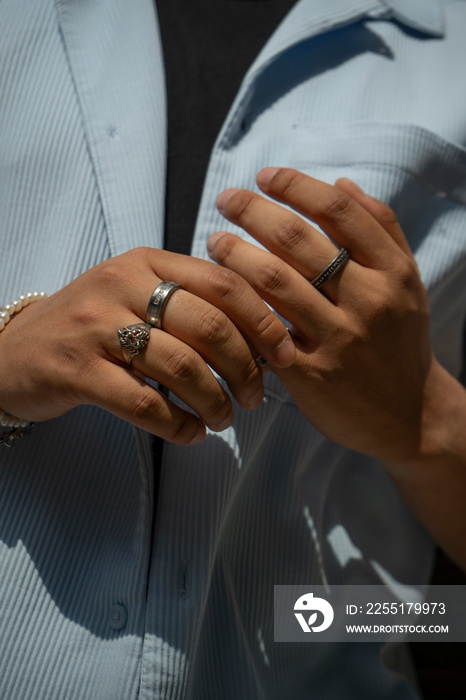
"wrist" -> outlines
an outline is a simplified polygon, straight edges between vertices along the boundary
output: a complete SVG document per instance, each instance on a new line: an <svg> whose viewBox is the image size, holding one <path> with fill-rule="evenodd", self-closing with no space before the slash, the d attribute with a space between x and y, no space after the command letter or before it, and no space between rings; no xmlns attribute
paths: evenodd
<svg viewBox="0 0 466 700"><path fill-rule="evenodd" d="M21 437L33 425L29 421L19 418L7 413L0 409L0 444L7 446L12 446L17 438ZM33 292L19 297L10 303L0 307L0 332L2 332L13 316L18 313L24 308L35 302L47 297L46 292Z"/></svg>
<svg viewBox="0 0 466 700"><path fill-rule="evenodd" d="M466 521L465 517L466 507L466 391L450 374L434 360L426 382L420 434L417 446L409 455L397 460L383 462L386 470L403 499L439 545L461 566L466 569Z"/></svg>
<svg viewBox="0 0 466 700"><path fill-rule="evenodd" d="M465 440L466 416L466 392L460 383L451 375L433 358L425 383L419 425L418 434L413 436L412 449L394 460L390 460L389 464L393 470L413 468L417 466L426 468L429 463L436 464L440 462L445 465L452 459L457 460L462 453Z"/></svg>

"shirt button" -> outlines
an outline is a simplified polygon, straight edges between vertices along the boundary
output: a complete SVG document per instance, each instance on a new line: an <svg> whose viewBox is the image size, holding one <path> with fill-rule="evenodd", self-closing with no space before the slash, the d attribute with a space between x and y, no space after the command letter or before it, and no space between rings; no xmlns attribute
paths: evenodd
<svg viewBox="0 0 466 700"><path fill-rule="evenodd" d="M115 604L111 606L109 613L108 620L110 627L116 630L122 630L126 625L128 616L127 611L125 606L121 604Z"/></svg>

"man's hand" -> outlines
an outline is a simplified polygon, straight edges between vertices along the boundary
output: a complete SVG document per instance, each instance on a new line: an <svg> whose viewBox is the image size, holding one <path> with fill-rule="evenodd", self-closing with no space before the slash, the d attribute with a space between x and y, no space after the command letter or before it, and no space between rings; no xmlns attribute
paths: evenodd
<svg viewBox="0 0 466 700"><path fill-rule="evenodd" d="M296 362L288 368L274 368L306 418L328 437L341 445L379 458L407 503L433 536L458 563L466 569L466 393L461 385L438 364L432 353L429 336L428 298L411 251L391 208L364 194L354 183L341 179L333 187L292 170L267 168L258 175L258 183L264 193L303 215L305 219L249 191L227 190L218 198L218 207L226 218L244 228L267 249L260 249L231 234L218 233L209 238L209 253L216 261L243 276L269 304L291 323L297 351ZM318 291L310 283L334 258L339 246L348 249L351 259ZM315 221L329 238L315 229L309 221Z"/></svg>
<svg viewBox="0 0 466 700"><path fill-rule="evenodd" d="M341 180L337 186L330 186L295 171L267 169L258 175L258 183L265 193L305 216L307 220L250 191L226 191L219 197L218 206L225 217L242 227L269 250L264 251L231 234L215 234L209 241L209 252L215 260L242 275L270 305L289 321L298 357L292 367L276 371L306 418L322 432L339 444L381 458L409 455L418 446L425 384L433 361L429 338L427 293L420 279L416 264L393 213L388 207L364 195L353 183ZM350 252L350 260L318 291L310 283L335 257L340 246ZM323 235L310 224L315 221L329 237Z"/></svg>
<svg viewBox="0 0 466 700"><path fill-rule="evenodd" d="M286 367L294 361L295 349L284 326L246 282L238 275L205 261L149 248L141 248L107 261L85 273L57 293L21 311L0 334L0 405L4 411L31 421L40 421L61 415L80 404L97 405L138 426L177 444L192 444L204 439L206 426L219 432L233 421L231 399L212 373L210 366L226 381L235 398L244 409L257 409L263 398L262 373L254 359L259 353L274 366ZM145 321L146 310L151 294L162 280L174 280L183 287L170 297L164 310L163 330L151 329L149 342L132 363L139 376L124 362L117 329ZM182 409L143 380L148 377L164 385L195 411L197 415Z"/></svg>

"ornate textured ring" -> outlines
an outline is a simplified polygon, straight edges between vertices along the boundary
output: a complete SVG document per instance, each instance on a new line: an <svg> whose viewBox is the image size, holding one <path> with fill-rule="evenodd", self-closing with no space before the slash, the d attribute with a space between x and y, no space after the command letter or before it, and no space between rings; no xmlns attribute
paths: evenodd
<svg viewBox="0 0 466 700"><path fill-rule="evenodd" d="M151 326L161 330L162 327L162 317L167 302L172 293L181 287L181 286L171 281L164 281L158 285L152 294L147 308L146 317L146 322Z"/></svg>
<svg viewBox="0 0 466 700"><path fill-rule="evenodd" d="M349 257L349 253L345 248L341 248L336 256L322 272L311 280L311 284L317 289L319 289L332 277L341 269Z"/></svg>
<svg viewBox="0 0 466 700"><path fill-rule="evenodd" d="M124 360L130 365L131 365L134 358L137 355L144 349L150 337L151 326L146 323L141 323L128 326L118 330L119 340Z"/></svg>

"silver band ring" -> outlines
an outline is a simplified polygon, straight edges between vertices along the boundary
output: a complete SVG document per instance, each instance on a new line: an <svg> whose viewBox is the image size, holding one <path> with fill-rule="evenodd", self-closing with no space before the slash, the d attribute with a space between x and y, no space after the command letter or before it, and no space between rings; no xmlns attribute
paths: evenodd
<svg viewBox="0 0 466 700"><path fill-rule="evenodd" d="M336 256L322 272L311 280L311 284L317 289L319 289L342 268L349 257L349 252L345 248L341 248Z"/></svg>
<svg viewBox="0 0 466 700"><path fill-rule="evenodd" d="M118 335L123 357L127 364L131 365L134 358L137 355L144 349L150 337L151 326L146 323L141 323L128 326L118 330Z"/></svg>
<svg viewBox="0 0 466 700"><path fill-rule="evenodd" d="M157 329L162 329L162 318L166 303L173 292L181 288L181 286L171 281L164 281L158 285L152 294L146 312L146 322Z"/></svg>
<svg viewBox="0 0 466 700"><path fill-rule="evenodd" d="M259 356L255 358L255 361L258 366L258 367L263 368L268 365L268 361L261 355L259 355Z"/></svg>

